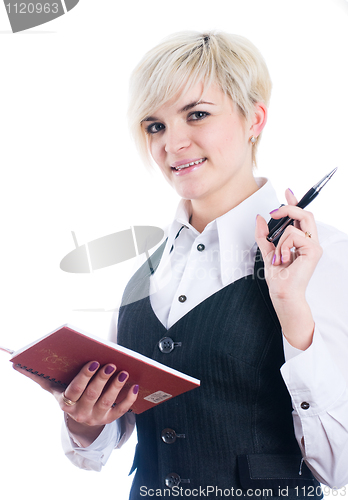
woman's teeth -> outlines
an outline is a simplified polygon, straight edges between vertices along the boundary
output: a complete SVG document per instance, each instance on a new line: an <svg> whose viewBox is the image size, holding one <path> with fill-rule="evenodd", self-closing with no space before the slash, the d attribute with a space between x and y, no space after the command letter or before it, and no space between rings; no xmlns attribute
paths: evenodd
<svg viewBox="0 0 348 500"><path fill-rule="evenodd" d="M173 167L174 170L179 171L185 168L202 163L207 158L203 158L201 159L196 161L181 165L177 167Z"/></svg>

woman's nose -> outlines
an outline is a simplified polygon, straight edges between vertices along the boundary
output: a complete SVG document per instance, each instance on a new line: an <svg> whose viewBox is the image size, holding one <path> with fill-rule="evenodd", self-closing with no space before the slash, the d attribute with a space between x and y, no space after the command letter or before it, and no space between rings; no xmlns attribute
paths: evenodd
<svg viewBox="0 0 348 500"><path fill-rule="evenodd" d="M186 148L192 143L189 137L182 128L178 127L174 128L170 129L167 128L165 136L165 151L168 153L175 154L177 153L182 149Z"/></svg>

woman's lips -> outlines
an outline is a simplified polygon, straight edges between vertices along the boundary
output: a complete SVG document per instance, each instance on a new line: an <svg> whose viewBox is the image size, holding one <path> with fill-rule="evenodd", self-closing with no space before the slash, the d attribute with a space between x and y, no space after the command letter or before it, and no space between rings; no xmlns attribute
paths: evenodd
<svg viewBox="0 0 348 500"><path fill-rule="evenodd" d="M171 165L172 172L176 175L180 175L182 174L191 172L196 169L200 167L206 160L206 158L201 158L199 159L195 159L183 160L176 162Z"/></svg>

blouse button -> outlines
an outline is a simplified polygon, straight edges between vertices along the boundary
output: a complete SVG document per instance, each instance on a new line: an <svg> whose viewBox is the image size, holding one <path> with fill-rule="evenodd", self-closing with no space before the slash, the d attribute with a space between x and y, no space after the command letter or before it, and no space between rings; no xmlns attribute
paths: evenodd
<svg viewBox="0 0 348 500"><path fill-rule="evenodd" d="M198 244L197 249L197 250L201 252L205 249L205 245L203 244Z"/></svg>
<svg viewBox="0 0 348 500"><path fill-rule="evenodd" d="M302 402L301 405L300 405L303 410L305 410L309 409L310 405L308 402Z"/></svg>
<svg viewBox="0 0 348 500"><path fill-rule="evenodd" d="M178 298L179 302L184 303L187 299L188 298L184 295L180 295Z"/></svg>

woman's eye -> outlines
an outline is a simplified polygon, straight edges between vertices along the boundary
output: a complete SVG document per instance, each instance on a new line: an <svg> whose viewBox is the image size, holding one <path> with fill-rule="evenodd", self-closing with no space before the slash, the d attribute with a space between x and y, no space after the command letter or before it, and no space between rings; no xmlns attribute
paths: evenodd
<svg viewBox="0 0 348 500"><path fill-rule="evenodd" d="M202 111L197 111L192 113L191 113L189 117L190 120L195 121L201 120L205 118L205 117L209 115L209 113Z"/></svg>
<svg viewBox="0 0 348 500"><path fill-rule="evenodd" d="M147 132L147 133L151 134L155 134L159 132L165 128L163 124L161 123L153 123L146 128Z"/></svg>

